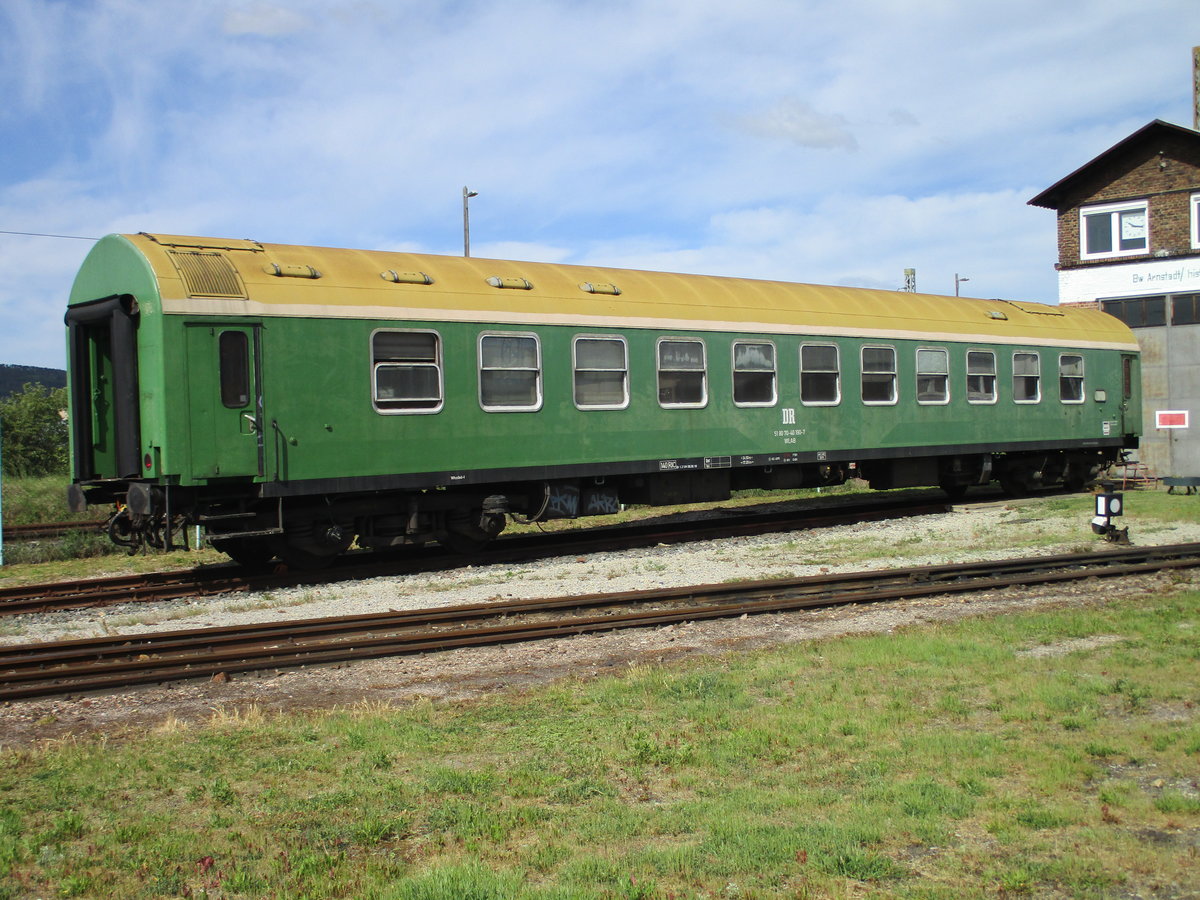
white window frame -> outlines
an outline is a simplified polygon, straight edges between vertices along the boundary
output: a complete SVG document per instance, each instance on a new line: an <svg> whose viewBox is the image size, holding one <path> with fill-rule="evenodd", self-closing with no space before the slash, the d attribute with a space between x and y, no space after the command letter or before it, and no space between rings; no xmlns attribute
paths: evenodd
<svg viewBox="0 0 1200 900"><path fill-rule="evenodd" d="M860 399L864 406L894 406L898 404L900 395L898 371L899 365L898 354L895 347L890 345L865 345L860 348ZM866 400L863 396L866 374L889 374L891 378L892 395L890 400ZM887 372L875 372L867 373L865 369L865 353L869 350L885 350L891 352L892 368Z"/></svg>
<svg viewBox="0 0 1200 900"><path fill-rule="evenodd" d="M445 398L443 360L443 339L438 331L426 329L378 328L373 331L370 336L372 404L376 412L382 415L421 415L436 414L444 408ZM416 407L381 407L378 395L378 376L380 368L388 366L434 367L437 372L438 394L436 405L424 408ZM379 333L404 333L427 334L434 336L435 356L433 362L418 361L402 362L383 360L375 362L375 339Z"/></svg>
<svg viewBox="0 0 1200 900"><path fill-rule="evenodd" d="M478 393L480 407L486 412L535 412L541 410L543 403L542 374L542 359L539 334L527 332L489 331L480 333L477 339L477 359ZM533 404L525 405L485 405L483 394L484 371L535 371L535 399ZM519 338L532 339L534 343L536 360L534 368L505 366L483 367L483 351L484 341L489 338Z"/></svg>
<svg viewBox="0 0 1200 900"><path fill-rule="evenodd" d="M769 340L740 339L732 342L731 347L731 367L732 379L731 390L733 391L734 405L738 407L749 408L755 407L766 408L775 406L778 401L778 351L774 342ZM771 376L771 398L767 401L737 401L736 396L736 384L739 371L745 373L762 373L768 370L750 369L738 370L736 363L738 346L747 344L767 346L771 347L772 361L772 367L769 371Z"/></svg>
<svg viewBox="0 0 1200 900"><path fill-rule="evenodd" d="M1059 386L1060 400L1063 404L1078 405L1085 403L1086 391L1086 363L1084 357L1081 353L1065 353L1058 356L1059 367ZM1063 396L1062 387L1063 378L1077 379L1079 383L1078 399L1067 399ZM1080 372L1078 376L1063 374L1063 360L1069 357L1079 360Z"/></svg>
<svg viewBox="0 0 1200 900"><path fill-rule="evenodd" d="M655 364L657 393L661 407L667 409L695 409L707 407L708 401L707 354L706 343L702 338L682 337L659 337L655 344ZM665 403L661 398L661 377L663 372L676 372L674 371L693 372L699 371L701 376L701 399L697 402L677 402ZM696 343L700 345L701 351L701 369L665 369L661 367L661 346L665 343Z"/></svg>
<svg viewBox="0 0 1200 900"><path fill-rule="evenodd" d="M966 393L968 403L976 405L995 405L998 401L998 391L997 356L994 350L978 349L969 349L966 354L965 359L967 380ZM971 353L984 354L991 357L992 364L991 373L973 373L979 377L986 377L990 375L991 381L990 399L976 399L971 397L970 380L972 376L970 365L970 357Z"/></svg>
<svg viewBox="0 0 1200 900"><path fill-rule="evenodd" d="M630 403L628 346L625 338L619 335L597 334L580 334L574 336L572 343L572 358L573 372L572 395L576 408L582 410L619 410L628 408ZM618 404L601 404L597 403L579 404L578 397L577 379L580 372L616 372L616 369L580 368L577 357L577 346L580 341L600 341L619 342L622 348L623 358L623 369L620 370L623 376L623 401Z"/></svg>
<svg viewBox="0 0 1200 900"><path fill-rule="evenodd" d="M836 343L814 342L804 342L799 349L800 377L799 393L802 405L814 407L825 406L838 406L842 400L841 384L840 346ZM835 398L831 401L815 401L805 400L803 394L803 380L806 371L816 374L830 374L829 370L805 370L804 365L804 349L810 347L833 348L836 368L831 372L834 376Z"/></svg>
<svg viewBox="0 0 1200 900"><path fill-rule="evenodd" d="M1192 249L1200 250L1200 193L1191 194L1189 206L1190 208L1190 223L1191 245Z"/></svg>
<svg viewBox="0 0 1200 900"><path fill-rule="evenodd" d="M1040 403L1043 395L1042 389L1041 356L1039 352L1033 351L1014 351L1012 356L1013 400L1015 404L1031 405ZM1036 378L1037 396L1031 399L1023 399L1019 398L1015 380L1020 377L1025 378L1031 377ZM1016 360L1018 356L1031 356L1037 361L1037 371L1035 375L1018 375L1016 371Z"/></svg>
<svg viewBox="0 0 1200 900"><path fill-rule="evenodd" d="M1151 244L1149 205L1147 200L1139 200L1083 207L1079 211L1079 247L1081 260L1093 260L1143 255L1149 254ZM1140 210L1145 218L1145 246L1126 250L1120 250L1120 229L1122 214ZM1087 235L1086 216L1109 215L1112 250L1089 252L1087 248Z"/></svg>
<svg viewBox="0 0 1200 900"><path fill-rule="evenodd" d="M951 390L949 353L946 348L934 347L917 348L915 354L916 376L916 393L918 405L946 405L950 404ZM941 399L925 400L920 399L920 381L922 374L940 376L944 378L944 395ZM920 363L923 353L933 353L940 354L945 363L945 372L923 372Z"/></svg>

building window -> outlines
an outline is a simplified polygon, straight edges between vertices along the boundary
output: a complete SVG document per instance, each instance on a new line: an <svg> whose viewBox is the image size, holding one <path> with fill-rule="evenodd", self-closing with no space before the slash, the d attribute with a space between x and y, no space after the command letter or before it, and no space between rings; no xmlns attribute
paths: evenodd
<svg viewBox="0 0 1200 900"><path fill-rule="evenodd" d="M1191 244L1192 249L1200 249L1200 194L1193 194L1190 199L1190 222Z"/></svg>
<svg viewBox="0 0 1200 900"><path fill-rule="evenodd" d="M541 389L540 346L536 335L493 334L480 336L479 345L479 386L481 407L487 411L537 411L542 402Z"/></svg>
<svg viewBox="0 0 1200 900"><path fill-rule="evenodd" d="M627 350L625 339L618 337L604 337L580 336L574 340L574 402L579 409L625 409L629 404Z"/></svg>
<svg viewBox="0 0 1200 900"><path fill-rule="evenodd" d="M442 409L443 399L440 336L434 332L378 331L372 335L373 400L376 410L382 413L434 413Z"/></svg>
<svg viewBox="0 0 1200 900"><path fill-rule="evenodd" d="M1082 208L1080 212L1080 239L1081 259L1085 260L1144 254L1149 251L1149 232L1148 209L1145 201Z"/></svg>
<svg viewBox="0 0 1200 900"><path fill-rule="evenodd" d="M1192 293L1172 296L1172 325L1200 324L1200 293Z"/></svg>
<svg viewBox="0 0 1200 900"><path fill-rule="evenodd" d="M1059 356L1059 374L1060 396L1061 402L1065 404L1080 404L1084 402L1084 360L1082 356L1064 354Z"/></svg>
<svg viewBox="0 0 1200 900"><path fill-rule="evenodd" d="M775 347L772 343L735 341L732 346L733 360L733 397L736 406L773 406L777 400L776 385L776 358Z"/></svg>
<svg viewBox="0 0 1200 900"><path fill-rule="evenodd" d="M890 347L863 347L861 351L862 368L861 373L861 395L863 403L869 405L891 405L897 403L896 351Z"/></svg>
<svg viewBox="0 0 1200 900"><path fill-rule="evenodd" d="M919 404L945 404L949 402L948 367L948 352L943 349L918 349L916 358L917 400Z"/></svg>
<svg viewBox="0 0 1200 900"><path fill-rule="evenodd" d="M1040 357L1038 353L1016 352L1013 356L1013 391L1014 401L1018 403L1036 403L1040 401Z"/></svg>
<svg viewBox="0 0 1200 900"><path fill-rule="evenodd" d="M1132 328L1164 326L1166 324L1165 309L1166 298L1162 296L1108 300L1101 300L1101 310L1119 319Z"/></svg>
<svg viewBox="0 0 1200 900"><path fill-rule="evenodd" d="M665 408L695 408L705 406L707 401L705 344L699 340L684 340L660 339L657 346L659 402Z"/></svg>
<svg viewBox="0 0 1200 900"><path fill-rule="evenodd" d="M980 404L994 404L997 398L996 383L996 360L995 353L991 351L967 351L967 398L969 403Z"/></svg>
<svg viewBox="0 0 1200 900"><path fill-rule="evenodd" d="M839 351L837 345L827 344L805 344L800 347L800 396L802 404L808 406L832 406L840 403Z"/></svg>

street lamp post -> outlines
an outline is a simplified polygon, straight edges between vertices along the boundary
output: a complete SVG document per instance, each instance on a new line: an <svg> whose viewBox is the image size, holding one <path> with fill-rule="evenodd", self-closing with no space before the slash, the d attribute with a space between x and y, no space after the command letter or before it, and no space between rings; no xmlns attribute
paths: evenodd
<svg viewBox="0 0 1200 900"><path fill-rule="evenodd" d="M478 196L477 192L469 190L465 185L462 192L463 202L463 222L464 244L464 257L470 257L469 209L469 199Z"/></svg>
<svg viewBox="0 0 1200 900"><path fill-rule="evenodd" d="M971 280L967 277L960 277L958 273L955 273L955 297L960 296L960 284Z"/></svg>

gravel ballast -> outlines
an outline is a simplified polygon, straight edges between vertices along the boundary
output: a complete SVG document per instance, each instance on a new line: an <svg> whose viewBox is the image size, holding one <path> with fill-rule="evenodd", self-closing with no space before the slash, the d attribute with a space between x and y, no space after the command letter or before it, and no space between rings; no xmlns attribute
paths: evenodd
<svg viewBox="0 0 1200 900"><path fill-rule="evenodd" d="M53 640L432 607L497 600L615 592L884 568L1063 553L1104 547L1084 519L1031 519L1029 501L967 505L947 514L810 531L737 538L513 564L482 566L313 587L123 606L22 617L8 624L5 643ZM99 730L107 732L204 719L216 708L252 705L269 710L325 708L363 703L405 703L421 697L456 699L573 676L586 677L640 664L664 662L686 656L864 632L888 631L901 626L1054 603L1109 602L1116 597L1193 584L1189 573L1034 589L1020 589L801 613L775 614L408 657L236 676L231 678L147 688L122 694L18 702L0 706L0 746L10 746ZM1136 532L1132 537L1140 545L1200 542L1200 525L1180 523ZM1015 540L1035 539L1037 548L1013 550Z"/></svg>

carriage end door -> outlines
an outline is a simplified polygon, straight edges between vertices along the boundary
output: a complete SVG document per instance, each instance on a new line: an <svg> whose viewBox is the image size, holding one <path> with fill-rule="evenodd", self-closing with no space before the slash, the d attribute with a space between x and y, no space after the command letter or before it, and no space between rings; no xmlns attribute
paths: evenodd
<svg viewBox="0 0 1200 900"><path fill-rule="evenodd" d="M262 427L264 416L261 380L261 324L195 324L187 327L187 339L192 475L198 478L218 478L264 475L264 447Z"/></svg>

